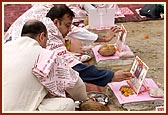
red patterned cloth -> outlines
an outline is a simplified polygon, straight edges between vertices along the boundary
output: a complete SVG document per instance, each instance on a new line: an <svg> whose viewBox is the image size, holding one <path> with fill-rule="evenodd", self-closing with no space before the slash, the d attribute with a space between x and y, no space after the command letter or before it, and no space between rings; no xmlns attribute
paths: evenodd
<svg viewBox="0 0 168 115"><path fill-rule="evenodd" d="M5 23L4 27L4 31L7 31L11 24L21 15L27 10L31 7L31 4L6 4L4 7L4 23Z"/></svg>
<svg viewBox="0 0 168 115"><path fill-rule="evenodd" d="M31 7L31 4L8 4L4 6L4 31L7 31L11 24L22 14ZM143 18L138 14L137 13L135 10L143 7L145 5L143 4L118 4L119 8L123 9L121 8L126 7L134 13L132 14L125 14L125 17L120 17L115 20L117 22L115 23L122 22L138 21L152 20L149 18L143 17Z"/></svg>
<svg viewBox="0 0 168 115"><path fill-rule="evenodd" d="M127 7L124 7L120 8L120 9L122 13L122 14L127 15L131 14L131 15L135 14Z"/></svg>
<svg viewBox="0 0 168 115"><path fill-rule="evenodd" d="M128 9L132 11L132 13L129 13L125 14L127 13L123 14L126 16L124 17L120 17L115 20L117 22L115 23L122 22L132 22L130 21L134 22L141 21L149 20L149 18L145 17L142 18L138 13L137 15L136 9L142 8L144 5L145 4L118 4L119 8L123 9L122 12L125 12L123 11L126 7L127 11Z"/></svg>

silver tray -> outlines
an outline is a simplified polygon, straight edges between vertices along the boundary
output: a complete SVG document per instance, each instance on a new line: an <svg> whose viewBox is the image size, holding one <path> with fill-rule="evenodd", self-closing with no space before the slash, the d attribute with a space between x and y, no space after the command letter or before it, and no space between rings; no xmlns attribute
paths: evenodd
<svg viewBox="0 0 168 115"><path fill-rule="evenodd" d="M88 99L92 99L97 102L102 103L104 105L106 105L109 101L109 96L103 93L99 92L87 92Z"/></svg>
<svg viewBox="0 0 168 115"><path fill-rule="evenodd" d="M99 92L87 92L87 96L88 96L87 100L85 100L87 101L91 99L96 102L98 102L104 105L107 105L109 101L109 96L103 93ZM76 107L74 108L79 109L80 104L81 104L86 101L79 101L75 101L75 103Z"/></svg>

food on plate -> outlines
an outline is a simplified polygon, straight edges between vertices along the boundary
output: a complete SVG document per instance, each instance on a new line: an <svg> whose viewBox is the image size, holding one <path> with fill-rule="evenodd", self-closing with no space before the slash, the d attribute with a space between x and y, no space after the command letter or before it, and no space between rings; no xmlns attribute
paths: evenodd
<svg viewBox="0 0 168 115"><path fill-rule="evenodd" d="M116 49L115 45L111 44L106 44L104 45L103 45L99 48L98 53L103 56L111 56L115 54L116 53Z"/></svg>
<svg viewBox="0 0 168 115"><path fill-rule="evenodd" d="M133 90L127 85L124 85L119 88L121 89L119 89L124 96L127 97L134 94Z"/></svg>

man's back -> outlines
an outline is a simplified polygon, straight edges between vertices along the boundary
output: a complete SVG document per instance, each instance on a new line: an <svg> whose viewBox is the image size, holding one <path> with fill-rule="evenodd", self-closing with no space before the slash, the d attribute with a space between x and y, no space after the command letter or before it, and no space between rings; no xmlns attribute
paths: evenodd
<svg viewBox="0 0 168 115"><path fill-rule="evenodd" d="M11 42L7 43L3 46L4 50L3 57L3 70L4 68L3 85L4 109L5 111L9 111L13 110L16 111L20 111L35 110L43 98L46 94L47 93L44 88L38 81L34 75L32 73L32 68L36 58L37 58L39 54L42 49L38 43L34 40L30 38L24 37L20 38L18 38L18 39Z"/></svg>

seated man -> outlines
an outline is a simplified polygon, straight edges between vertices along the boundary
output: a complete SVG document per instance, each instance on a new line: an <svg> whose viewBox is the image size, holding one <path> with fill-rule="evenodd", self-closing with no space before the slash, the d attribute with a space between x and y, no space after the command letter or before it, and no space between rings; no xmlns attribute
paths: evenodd
<svg viewBox="0 0 168 115"><path fill-rule="evenodd" d="M3 49L4 47L3 60L3 68L4 72L3 79L3 92L4 110L7 111L36 111L34 110L47 111L51 110L54 111L74 111L75 109L75 105L74 100L79 100L79 101L88 99L87 98L86 93L86 89L85 85L78 75L71 72L66 71L71 77L75 77L76 78L74 84L70 87L66 87L66 92L69 93L72 98L60 97L49 98L45 99L45 96L50 93L51 88L47 88L46 85L42 85L42 82L38 79L32 74L32 67L34 66L35 62L38 58L44 51L49 53L53 51L44 49L46 47L46 43L48 39L48 34L47 30L45 26L41 21L35 20L34 19L26 22L23 27L21 34L21 37L17 38L17 39L5 44L4 43ZM64 61L64 60L56 55L55 58ZM46 76L45 81L49 80L48 76L47 78ZM66 68L70 68L67 65Z"/></svg>
<svg viewBox="0 0 168 115"><path fill-rule="evenodd" d="M68 35L71 30L71 26L74 15L74 13L64 4L55 4L52 8L48 9L48 13L47 13L46 17L41 17L41 15L44 15L43 12L39 12L42 13L42 14L38 16L34 13L31 13L35 10L32 10L32 12L27 13L23 15L23 18L17 20L8 32L13 33L8 36L8 37L12 36L13 38L21 33L20 32L20 31L15 32L12 28L16 28L18 31L18 24L21 25L22 23L33 15L32 18L34 17L35 18L42 21L46 26L48 31L49 37L48 41L47 42L47 49L56 51L58 52L57 55L64 59L67 63L69 67L72 67L75 71L79 72L79 76L81 77L84 82L90 83L101 86L106 86L108 82L117 81L127 80L133 77L131 73L124 70L120 70L116 72L110 71L112 70L99 69L95 66L93 65L89 65L81 63L71 52L67 51L67 50L63 42L64 41L66 36ZM43 8L46 6L41 6L39 7ZM119 29L113 29L116 31ZM115 34L112 31L113 35ZM28 14L29 16L29 17L27 16Z"/></svg>
<svg viewBox="0 0 168 115"><path fill-rule="evenodd" d="M45 17L48 12L54 5L55 4L33 4L31 8L24 13L19 17L18 18L10 27L6 33L5 36L4 41L5 39L5 43L8 41L16 39L19 35L20 36L21 29L18 28L23 25L27 20L34 18L32 19L40 19L44 17ZM120 29L119 27L112 27L112 28L111 32L107 33L107 36L103 37L99 37L98 35L91 32L84 28L77 27L73 25L71 27L71 32L70 30L67 36L70 36L68 37L78 39L80 40L87 43L92 43L96 41L103 41L103 42L112 40L117 32L121 30ZM20 25L19 27L17 26L18 24Z"/></svg>
<svg viewBox="0 0 168 115"><path fill-rule="evenodd" d="M71 52L68 52L66 48L63 44L63 40L69 32L71 30L71 26L74 15L74 14L67 6L62 4L63 5L58 4L51 8L49 12L47 13L46 17L49 17L52 21L51 23L49 20L48 19L47 26L48 30L52 33L49 34L49 41L48 39L47 49L54 50L59 50L59 51L58 55L65 59L69 65L71 67L78 72L80 76L84 82L90 83L101 86L106 86L108 82L117 81L117 82L119 81L131 79L133 77L131 73L127 71L123 70L120 70L116 72L110 71L112 70L99 69L94 65L90 65L84 64L80 62L74 57L72 56ZM63 14L61 13L64 12ZM54 23L53 25L52 22Z"/></svg>

